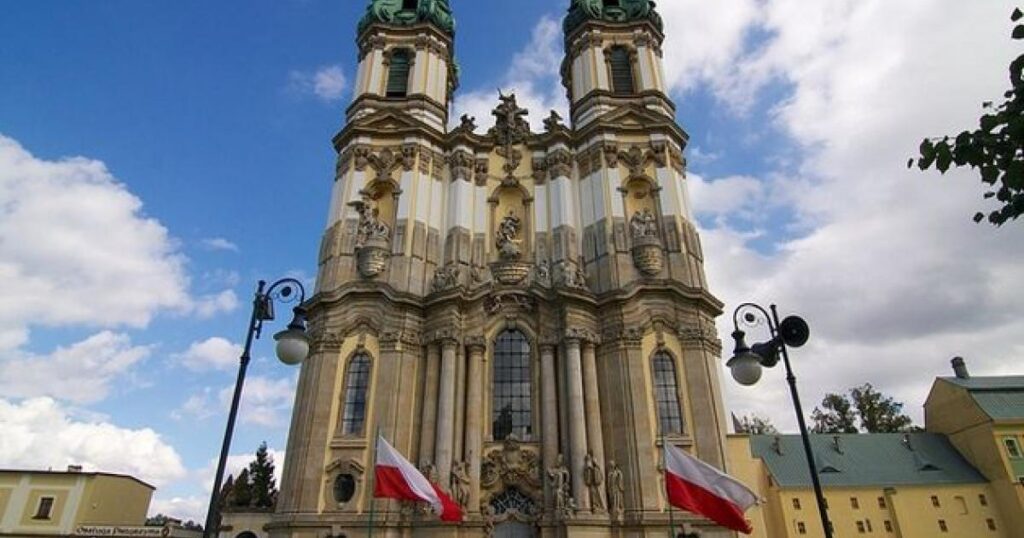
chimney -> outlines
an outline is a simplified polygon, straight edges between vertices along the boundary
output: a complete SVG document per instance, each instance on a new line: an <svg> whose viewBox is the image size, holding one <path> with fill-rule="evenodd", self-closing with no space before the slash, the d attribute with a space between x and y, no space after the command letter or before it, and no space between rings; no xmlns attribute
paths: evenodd
<svg viewBox="0 0 1024 538"><path fill-rule="evenodd" d="M78 473L82 472L83 468L81 465L68 465L67 470L67 472L72 473Z"/></svg>
<svg viewBox="0 0 1024 538"><path fill-rule="evenodd" d="M955 375L958 379L969 379L970 375L967 369L965 360L961 357L955 357L951 361Z"/></svg>

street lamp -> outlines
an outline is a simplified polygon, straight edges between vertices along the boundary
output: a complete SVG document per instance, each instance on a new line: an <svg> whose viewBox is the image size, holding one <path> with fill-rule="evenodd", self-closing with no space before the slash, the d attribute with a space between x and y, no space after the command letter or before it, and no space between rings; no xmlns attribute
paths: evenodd
<svg viewBox="0 0 1024 538"><path fill-rule="evenodd" d="M297 306L293 308L293 317L286 330L277 333L274 337L276 343L276 353L280 361L288 365L297 365L307 357L310 346L305 324L306 314L302 306L305 301L305 289L299 281L293 278L283 278L266 287L266 281L259 281L253 301L253 307L244 347L240 359L240 364L210 500L204 530L204 538L216 537L219 517L219 497L247 368L250 361L250 354L253 341L261 336L263 323L274 319L274 299L284 302L292 302L297 289Z"/></svg>
<svg viewBox="0 0 1024 538"><path fill-rule="evenodd" d="M786 368L786 378L789 385L818 506L825 538L833 538L832 529L828 518L827 509L796 385L796 378L792 371L788 353L787 346L801 347L809 340L809 325L799 316L789 316L780 322L776 306L770 305L770 313L755 303L743 303L733 313L735 349L733 356L727 363L733 377L740 384L748 386L756 384L762 374L762 367L775 367L781 358ZM751 327L766 324L771 335L768 341L748 346L745 340L745 332L739 329L741 315L745 325Z"/></svg>

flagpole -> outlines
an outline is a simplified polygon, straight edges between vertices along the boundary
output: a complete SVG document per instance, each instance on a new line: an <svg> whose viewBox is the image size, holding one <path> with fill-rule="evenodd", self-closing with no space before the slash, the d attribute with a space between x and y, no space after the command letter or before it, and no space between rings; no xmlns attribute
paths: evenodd
<svg viewBox="0 0 1024 538"><path fill-rule="evenodd" d="M374 531L375 505L376 496L375 495L375 486L377 451L379 447L380 431L379 425L376 429L376 434L374 437L374 443L373 456L370 468L371 473L370 484L370 491L371 495L368 525L367 530L367 534L368 538L372 538Z"/></svg>
<svg viewBox="0 0 1024 538"><path fill-rule="evenodd" d="M670 525L670 538L676 538L674 522L674 516L673 505L671 501L668 497L667 478L667 459L666 455L667 447L666 440L663 432L661 436L662 448L662 455L663 479L665 483L665 493L668 506Z"/></svg>

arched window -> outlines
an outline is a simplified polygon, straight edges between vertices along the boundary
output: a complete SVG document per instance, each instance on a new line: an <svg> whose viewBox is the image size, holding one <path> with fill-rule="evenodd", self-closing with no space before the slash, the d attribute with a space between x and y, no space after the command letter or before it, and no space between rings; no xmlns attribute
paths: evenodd
<svg viewBox="0 0 1024 538"><path fill-rule="evenodd" d="M510 330L501 334L495 343L492 421L492 431L494 440L504 440L513 434L521 441L530 441L532 430L532 403L531 348L525 336L519 330Z"/></svg>
<svg viewBox="0 0 1024 538"><path fill-rule="evenodd" d="M346 373L343 414L342 419L342 435L359 435L363 433L365 423L367 403L367 395L370 378L371 363L369 357L363 353L353 357L349 362Z"/></svg>
<svg viewBox="0 0 1024 538"><path fill-rule="evenodd" d="M615 95L629 95L635 93L635 86L633 68L630 51L625 46L614 46L609 51L609 62L611 70L612 80L612 90Z"/></svg>
<svg viewBox="0 0 1024 538"><path fill-rule="evenodd" d="M389 70L387 82L386 93L386 97L403 97L407 96L411 62L410 52L405 49L399 49L393 51L390 58Z"/></svg>
<svg viewBox="0 0 1024 538"><path fill-rule="evenodd" d="M678 387L675 364L671 356L663 352L658 352L654 357L653 363L655 396L659 423L660 433L662 435L683 433L683 424L680 405L678 397Z"/></svg>

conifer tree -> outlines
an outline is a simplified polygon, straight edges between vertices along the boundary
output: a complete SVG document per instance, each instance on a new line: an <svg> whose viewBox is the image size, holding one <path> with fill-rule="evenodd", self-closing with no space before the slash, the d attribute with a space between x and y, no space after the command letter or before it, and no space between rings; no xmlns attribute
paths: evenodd
<svg viewBox="0 0 1024 538"><path fill-rule="evenodd" d="M275 468L273 457L269 454L266 442L262 442L255 455L255 459L250 463L248 470L251 487L252 506L259 508L269 508L273 507L277 492L274 474Z"/></svg>

